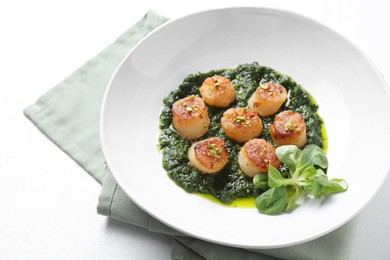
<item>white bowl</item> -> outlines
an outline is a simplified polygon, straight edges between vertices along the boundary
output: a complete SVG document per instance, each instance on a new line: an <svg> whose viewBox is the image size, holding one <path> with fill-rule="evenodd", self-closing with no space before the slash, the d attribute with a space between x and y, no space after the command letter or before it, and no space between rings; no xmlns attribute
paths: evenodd
<svg viewBox="0 0 390 260"><path fill-rule="evenodd" d="M101 138L103 150L109 166L118 183L134 202L147 212L164 223L186 234L209 241L226 245L247 248L274 248L298 244L321 236L344 224L358 213L375 194L388 172L390 159L390 124L389 120L390 102L388 88L373 64L353 45L338 34L316 22L296 14L277 10L258 8L233 8L201 12L168 22L150 34L129 53L114 75L105 96L101 124ZM188 74L219 68L229 67L255 61L273 68L292 77L315 97L320 107L319 113L323 117L328 132L329 144L328 153L329 163L328 176L347 179L349 186L348 192L336 194L320 200L308 200L290 214L271 216L261 214L254 208L236 208L222 206L196 195L187 193L172 181L162 167L161 156L157 148L159 130L158 125L163 97L178 86Z"/></svg>

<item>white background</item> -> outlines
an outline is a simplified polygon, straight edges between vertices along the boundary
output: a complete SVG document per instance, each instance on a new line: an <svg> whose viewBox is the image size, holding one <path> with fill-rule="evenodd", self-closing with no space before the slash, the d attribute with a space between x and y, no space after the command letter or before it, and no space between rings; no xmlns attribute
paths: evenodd
<svg viewBox="0 0 390 260"><path fill-rule="evenodd" d="M0 3L0 116L1 122L0 131L0 259L169 259L171 242L169 237L153 234L96 214L96 208L100 185L39 131L21 112L24 108L108 45L143 16L150 9L171 18L179 17L192 12L213 8L231 6L257 6L278 8L295 12L316 20L341 34L360 48L376 65L386 80L390 81L390 2L385 0L358 1L348 0L329 0L225 1L198 0L194 1L118 1L49 1L38 0L30 1L4 1ZM387 241L390 243L390 224L386 221L390 214L389 198L390 182L388 177L382 188L367 207L357 216L364 225L356 234L367 232L368 239L366 247L353 247L353 254L362 259L370 255L372 259L390 257Z"/></svg>

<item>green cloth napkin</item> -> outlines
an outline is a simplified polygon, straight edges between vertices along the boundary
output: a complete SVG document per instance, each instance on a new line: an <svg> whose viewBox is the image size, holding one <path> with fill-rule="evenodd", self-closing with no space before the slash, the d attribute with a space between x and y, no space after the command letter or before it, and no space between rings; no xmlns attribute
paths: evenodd
<svg viewBox="0 0 390 260"><path fill-rule="evenodd" d="M280 249L256 250L249 250L219 245L189 237L163 224L143 211L131 201L116 182L106 164L101 148L99 133L99 121L102 99L108 83L115 70L125 56L137 42L154 29L168 20L150 10L144 17L108 47L38 99L35 104L29 106L24 110L24 114L33 121L40 130L78 163L103 186L97 208L98 213L154 232L163 233L171 236L173 240L172 247L172 259L276 259L273 257L292 259L345 259L349 257L350 234L354 224L354 220L329 234L313 241L299 245Z"/></svg>

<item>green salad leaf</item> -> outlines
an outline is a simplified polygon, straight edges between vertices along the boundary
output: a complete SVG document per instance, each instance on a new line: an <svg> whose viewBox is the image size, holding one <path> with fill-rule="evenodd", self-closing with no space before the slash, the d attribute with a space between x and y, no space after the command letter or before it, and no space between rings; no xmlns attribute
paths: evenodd
<svg viewBox="0 0 390 260"><path fill-rule="evenodd" d="M276 187L278 188L273 188L268 190L261 195L256 198L255 203L257 208L263 209L263 213L271 215L278 214L283 211L283 210L288 202L288 195L287 191L285 187Z"/></svg>
<svg viewBox="0 0 390 260"><path fill-rule="evenodd" d="M262 213L270 215L274 215L293 210L297 206L296 203L302 194L311 194L316 198L321 198L321 195L347 191L348 185L345 180L338 178L329 179L325 172L328 166L328 160L324 151L319 147L315 145L308 145L302 150L293 145L285 145L276 148L276 155L280 161L288 167L288 172L287 177L283 177L279 170L271 165L269 165L268 174L261 173L256 175L253 180L253 184L265 191L256 198L255 203L258 210Z"/></svg>
<svg viewBox="0 0 390 260"><path fill-rule="evenodd" d="M268 182L268 175L266 174L257 174L256 176L255 174L253 181L254 185L255 185L264 191L268 190L269 189Z"/></svg>

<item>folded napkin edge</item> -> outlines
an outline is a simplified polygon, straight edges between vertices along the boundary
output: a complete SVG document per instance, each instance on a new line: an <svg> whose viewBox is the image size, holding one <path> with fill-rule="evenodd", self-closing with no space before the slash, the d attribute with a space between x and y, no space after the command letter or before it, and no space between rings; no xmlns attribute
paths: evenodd
<svg viewBox="0 0 390 260"><path fill-rule="evenodd" d="M91 156L73 142L72 143L71 138L61 131L60 129L39 107L34 104L30 105L23 110L23 114L34 124L38 127L38 129L63 151L85 170L95 179L101 184L103 180L105 173L105 165L97 161Z"/></svg>

